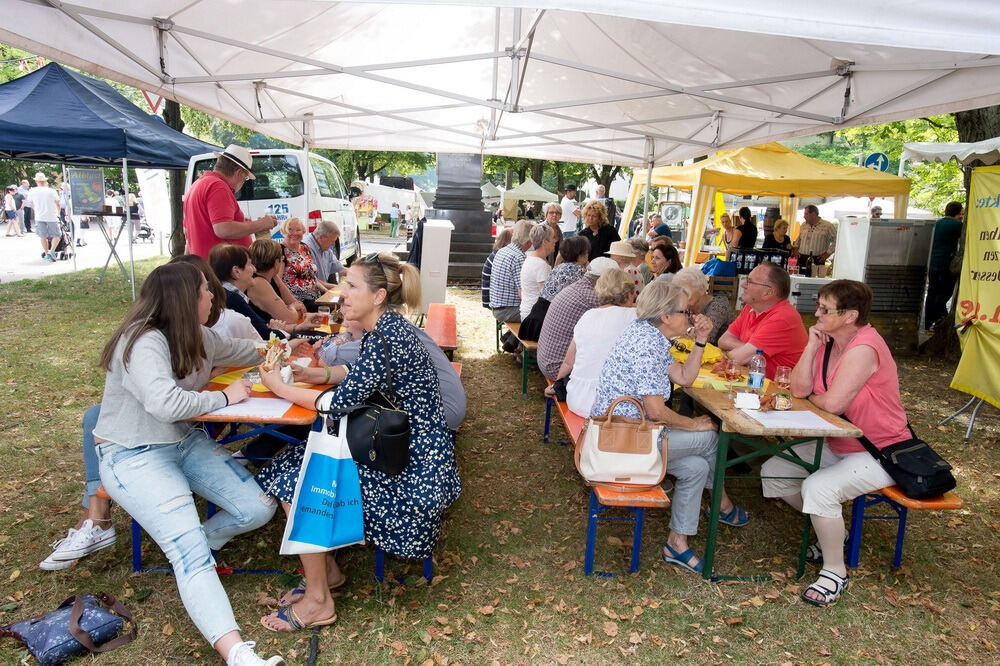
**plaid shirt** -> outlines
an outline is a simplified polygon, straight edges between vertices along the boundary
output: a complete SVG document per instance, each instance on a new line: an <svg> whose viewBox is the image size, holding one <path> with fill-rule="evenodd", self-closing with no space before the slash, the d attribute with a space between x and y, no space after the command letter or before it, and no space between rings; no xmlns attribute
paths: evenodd
<svg viewBox="0 0 1000 666"><path fill-rule="evenodd" d="M520 298L518 293L520 286L520 274L522 266L526 258L526 253L516 244L512 243L498 251L493 261L490 279L490 296L489 303L491 308L500 308L520 306Z"/></svg>
<svg viewBox="0 0 1000 666"><path fill-rule="evenodd" d="M597 281L587 275L561 290L554 298L543 322L538 342L537 363L544 376L550 379L555 379L572 339L575 326L584 313L598 305L594 286Z"/></svg>
<svg viewBox="0 0 1000 666"><path fill-rule="evenodd" d="M481 291L483 308L490 309L490 292L492 269L493 262L498 251L494 251L485 260L481 275Z"/></svg>

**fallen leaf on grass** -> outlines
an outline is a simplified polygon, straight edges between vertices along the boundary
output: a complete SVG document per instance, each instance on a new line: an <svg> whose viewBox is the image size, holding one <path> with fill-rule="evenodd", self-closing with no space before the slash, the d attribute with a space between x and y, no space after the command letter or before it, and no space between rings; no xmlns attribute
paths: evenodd
<svg viewBox="0 0 1000 666"><path fill-rule="evenodd" d="M617 613L605 607L601 607L601 612L607 617L612 620L616 620L620 619Z"/></svg>
<svg viewBox="0 0 1000 666"><path fill-rule="evenodd" d="M617 636L619 632L618 624L608 621L603 623L602 627L604 632L607 636L612 638Z"/></svg>
<svg viewBox="0 0 1000 666"><path fill-rule="evenodd" d="M736 617L732 617L724 619L725 624L730 625L735 625L739 624L743 622L743 618L741 615Z"/></svg>
<svg viewBox="0 0 1000 666"><path fill-rule="evenodd" d="M162 629L162 633L167 636L169 636L173 634L175 630L171 623L167 623Z"/></svg>
<svg viewBox="0 0 1000 666"><path fill-rule="evenodd" d="M754 596L747 602L755 607L760 607L764 605L764 600L759 596Z"/></svg>
<svg viewBox="0 0 1000 666"><path fill-rule="evenodd" d="M492 615L495 610L494 606L486 605L487 606L482 606L478 608L478 612L483 615Z"/></svg>
<svg viewBox="0 0 1000 666"><path fill-rule="evenodd" d="M270 596L265 592L261 592L257 599L257 604L263 606L278 606L278 600Z"/></svg>
<svg viewBox="0 0 1000 666"><path fill-rule="evenodd" d="M21 570L19 569L15 569L10 575L8 581L9 582L13 582L19 578L21 574Z"/></svg>
<svg viewBox="0 0 1000 666"><path fill-rule="evenodd" d="M644 641L641 636L638 632L631 632L629 638L629 643L636 645L640 644Z"/></svg>
<svg viewBox="0 0 1000 666"><path fill-rule="evenodd" d="M573 638L580 643L589 645L593 640L593 635L592 631L587 633L578 635Z"/></svg>
<svg viewBox="0 0 1000 666"><path fill-rule="evenodd" d="M764 598L771 600L775 600L780 598L781 594L777 589L773 589L764 594Z"/></svg>
<svg viewBox="0 0 1000 666"><path fill-rule="evenodd" d="M820 656L832 656L832 653L829 649L824 647L816 651L816 654Z"/></svg>
<svg viewBox="0 0 1000 666"><path fill-rule="evenodd" d="M19 604L16 602L10 602L0 606L0 612L7 612L12 611L18 608Z"/></svg>
<svg viewBox="0 0 1000 666"><path fill-rule="evenodd" d="M930 610L939 615L944 614L945 610L944 608L935 604L928 599L922 599L921 604Z"/></svg>
<svg viewBox="0 0 1000 666"><path fill-rule="evenodd" d="M142 602L153 594L153 589L145 588L135 592L135 601Z"/></svg>
<svg viewBox="0 0 1000 666"><path fill-rule="evenodd" d="M561 665L565 666L569 662L570 655L564 654L556 654L552 656L556 662Z"/></svg>

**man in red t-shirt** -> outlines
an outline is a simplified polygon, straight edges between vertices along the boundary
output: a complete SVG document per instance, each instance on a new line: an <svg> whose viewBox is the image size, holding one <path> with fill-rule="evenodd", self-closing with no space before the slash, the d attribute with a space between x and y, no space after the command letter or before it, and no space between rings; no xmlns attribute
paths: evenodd
<svg viewBox="0 0 1000 666"><path fill-rule="evenodd" d="M269 215L250 221L246 220L234 195L248 179L255 178L251 172L252 157L246 148L231 143L223 153L215 153L217 159L213 170L205 172L192 186L184 201L184 216L183 225L187 244L186 252L197 254L207 260L210 250L218 244L229 243L249 247L255 233L272 229L277 223L276 217Z"/></svg>
<svg viewBox="0 0 1000 666"><path fill-rule="evenodd" d="M808 335L798 312L787 299L790 292L790 280L788 274L778 265L764 261L742 280L746 283L743 294L745 306L737 318L720 338L718 345L731 358L744 365L748 364L758 348L763 350L767 362L765 372L767 378L773 379L777 366L795 367L808 341Z"/></svg>

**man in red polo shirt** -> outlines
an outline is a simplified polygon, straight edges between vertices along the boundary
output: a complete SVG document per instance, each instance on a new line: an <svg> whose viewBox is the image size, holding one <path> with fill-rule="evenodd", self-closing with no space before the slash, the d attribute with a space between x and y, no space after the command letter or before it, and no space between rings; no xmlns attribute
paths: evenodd
<svg viewBox="0 0 1000 666"><path fill-rule="evenodd" d="M778 265L768 262L763 262L755 268L743 280L745 284L743 295L745 306L737 318L720 338L718 345L731 358L744 365L748 364L758 348L764 351L766 362L766 378L773 379L777 366L795 367L808 341L808 335L798 312L787 299L790 292L790 280L788 274Z"/></svg>
<svg viewBox="0 0 1000 666"><path fill-rule="evenodd" d="M255 233L272 229L277 223L276 217L269 215L250 221L246 220L234 195L242 186L246 180L255 178L251 172L252 157L246 148L231 143L223 153L215 153L217 159L213 170L205 172L194 182L185 199L183 224L187 245L186 252L197 254L207 260L210 250L216 245L223 243L237 244L247 247L251 244Z"/></svg>

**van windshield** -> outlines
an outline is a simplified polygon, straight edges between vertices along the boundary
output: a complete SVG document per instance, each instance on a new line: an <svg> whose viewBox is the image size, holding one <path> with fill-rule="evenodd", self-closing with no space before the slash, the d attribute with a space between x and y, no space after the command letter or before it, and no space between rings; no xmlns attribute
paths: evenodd
<svg viewBox="0 0 1000 666"><path fill-rule="evenodd" d="M288 155L257 155L253 157L252 171L255 176L255 180L248 180L236 195L237 201L249 201L267 199L283 199L301 196L303 192L303 181L297 157ZM191 181L193 182L205 172L214 168L215 158L196 161Z"/></svg>

